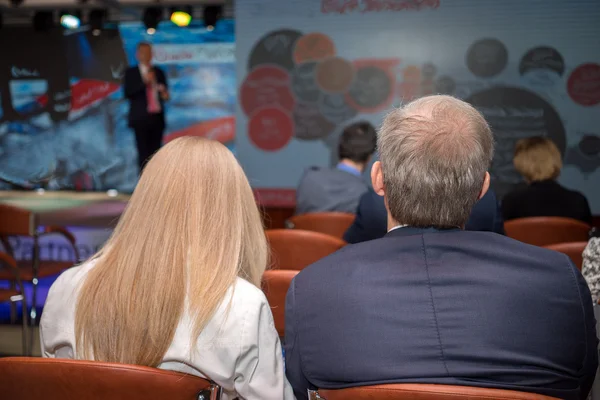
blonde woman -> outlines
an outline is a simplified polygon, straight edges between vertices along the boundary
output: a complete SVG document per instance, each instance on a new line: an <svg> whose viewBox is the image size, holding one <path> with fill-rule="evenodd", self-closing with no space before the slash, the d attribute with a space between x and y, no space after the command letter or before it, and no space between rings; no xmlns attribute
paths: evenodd
<svg viewBox="0 0 600 400"><path fill-rule="evenodd" d="M590 224L592 219L590 208L587 200L583 194L563 187L555 180L559 177L562 167L562 160L560 151L553 141L544 137L532 137L518 140L515 149L513 163L516 169L523 177L527 183L527 187L515 190L507 194L502 201L502 213L505 220L528 217L564 217L577 219Z"/></svg>
<svg viewBox="0 0 600 400"><path fill-rule="evenodd" d="M127 208L113 234L102 250L87 262L62 274L50 290L40 326L42 352L45 357L72 358L141 365L185 372L205 377L223 386L225 399L292 399L293 395L284 373L281 347L268 304L260 288L261 277L267 264L268 250L261 220L251 189L242 169L230 151L218 142L186 136L171 142L158 152L147 165Z"/></svg>

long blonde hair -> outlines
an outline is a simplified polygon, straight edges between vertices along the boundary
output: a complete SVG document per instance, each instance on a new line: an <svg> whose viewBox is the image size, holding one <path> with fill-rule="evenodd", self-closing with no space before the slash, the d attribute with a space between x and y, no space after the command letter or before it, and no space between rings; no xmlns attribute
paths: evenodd
<svg viewBox="0 0 600 400"><path fill-rule="evenodd" d="M251 189L242 169L231 152L219 142L194 137L183 137L167 144L148 163L126 209L110 239L96 257L96 261L79 292L76 306L75 325L77 358L151 366L158 366L171 343L185 307L193 320L192 344L199 335L238 277L245 279L258 287L267 264L268 250L260 215Z"/></svg>

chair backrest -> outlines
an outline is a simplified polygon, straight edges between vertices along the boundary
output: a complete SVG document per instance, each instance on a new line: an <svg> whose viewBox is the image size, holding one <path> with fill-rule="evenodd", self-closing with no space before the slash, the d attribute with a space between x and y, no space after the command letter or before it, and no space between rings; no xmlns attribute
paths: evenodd
<svg viewBox="0 0 600 400"><path fill-rule="evenodd" d="M505 229L506 235L514 239L530 244L538 246L546 246L559 243L587 241L591 227L583 222L573 219L560 217L530 217L511 220L505 222Z"/></svg>
<svg viewBox="0 0 600 400"><path fill-rule="evenodd" d="M329 390L319 389L319 395L326 400L422 400L481 400L481 399L492 400L558 400L554 398L538 394L505 390L474 387L428 384L390 384L384 385L358 387L345 389Z"/></svg>
<svg viewBox="0 0 600 400"><path fill-rule="evenodd" d="M563 253L570 257L573 262L577 268L581 270L583 262L583 253L587 245L588 241L584 241L580 242L576 242L562 243L545 246L546 248Z"/></svg>
<svg viewBox="0 0 600 400"><path fill-rule="evenodd" d="M4 235L9 236L13 235L18 236L33 236L35 232L36 227L35 214L28 210L4 204L0 204L0 235Z"/></svg>
<svg viewBox="0 0 600 400"><path fill-rule="evenodd" d="M267 270L263 275L262 287L271 308L274 320L275 326L280 337L284 337L285 333L285 305L286 297L290 284L293 279L299 272L294 270Z"/></svg>
<svg viewBox="0 0 600 400"><path fill-rule="evenodd" d="M279 230L267 230L266 233L271 250L271 261L273 269L301 270L307 266L333 253L346 245L344 241L335 237L323 233L294 229L283 229Z"/></svg>
<svg viewBox="0 0 600 400"><path fill-rule="evenodd" d="M289 228L313 231L331 235L342 239L345 233L355 220L355 215L353 214L337 212L322 212L318 213L310 213L293 216L288 221Z"/></svg>
<svg viewBox="0 0 600 400"><path fill-rule="evenodd" d="M19 290L23 289L20 277L20 273L17 262L11 255L5 252L0 251L0 270L4 269L10 271L14 276L15 281L19 286Z"/></svg>
<svg viewBox="0 0 600 400"><path fill-rule="evenodd" d="M16 357L0 359L0 392L3 398L9 399L30 400L42 399L47 400L163 400L218 400L221 396L221 388L202 378L177 372L139 366L76 360Z"/></svg>

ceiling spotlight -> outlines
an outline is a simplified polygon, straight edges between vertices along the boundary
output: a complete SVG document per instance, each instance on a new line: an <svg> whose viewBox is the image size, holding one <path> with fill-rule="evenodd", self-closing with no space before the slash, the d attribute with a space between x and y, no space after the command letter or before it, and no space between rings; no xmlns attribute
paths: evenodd
<svg viewBox="0 0 600 400"><path fill-rule="evenodd" d="M188 6L184 7L172 7L171 12L170 20L176 25L180 27L186 27L190 25L192 18L192 6Z"/></svg>
<svg viewBox="0 0 600 400"><path fill-rule="evenodd" d="M204 24L207 30L212 31L222 15L222 11L223 7L219 5L209 5L204 7L203 12L203 18Z"/></svg>
<svg viewBox="0 0 600 400"><path fill-rule="evenodd" d="M54 14L50 11L39 11L34 14L33 19L33 24L34 30L39 31L48 31L54 27Z"/></svg>
<svg viewBox="0 0 600 400"><path fill-rule="evenodd" d="M155 33L162 18L163 14L163 9L159 7L149 7L145 9L143 16L143 19L142 19L146 29L147 29L147 33L151 35Z"/></svg>
<svg viewBox="0 0 600 400"><path fill-rule="evenodd" d="M79 11L69 12L63 10L60 14L60 22L63 27L67 29L75 29L79 28L81 24L80 13Z"/></svg>
<svg viewBox="0 0 600 400"><path fill-rule="evenodd" d="M91 31L94 36L99 36L104 26L105 21L108 13L105 9L92 9L89 13L88 18Z"/></svg>

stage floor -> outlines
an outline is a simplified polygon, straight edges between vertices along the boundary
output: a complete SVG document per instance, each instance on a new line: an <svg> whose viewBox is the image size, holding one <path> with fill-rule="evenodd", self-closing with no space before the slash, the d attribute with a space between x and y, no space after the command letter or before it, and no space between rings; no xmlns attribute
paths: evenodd
<svg viewBox="0 0 600 400"><path fill-rule="evenodd" d="M92 192L44 191L0 191L0 203L27 209L36 213L39 225L77 226L98 227L106 228L113 227L124 210L130 196L123 194L110 195L105 192Z"/></svg>
<svg viewBox="0 0 600 400"><path fill-rule="evenodd" d="M98 193L39 191L0 191L0 203L27 209L35 213L38 225L43 226L53 225L64 227L83 227L103 229L109 229L114 227L126 206L130 196L121 194L110 196L106 192ZM41 309L44 305L48 290L57 277L51 277L39 280L37 308ZM0 304L0 322L6 322L9 318L9 304ZM28 308L31 308L31 285L25 284L26 297L29 301ZM7 286L7 282L0 282L0 287Z"/></svg>
<svg viewBox="0 0 600 400"><path fill-rule="evenodd" d="M130 195L101 192L38 191L0 191L0 204L6 204L30 210L36 214L38 226L45 226L52 225L57 226L96 230L109 230L115 227L130 198ZM285 227L285 220L293 214L293 208L278 208L261 208L266 229L280 229ZM42 309L49 288L57 277L40 279L37 305L38 309ZM0 304L0 322L8 320L9 304ZM31 286L26 284L26 297L31 300ZM0 282L0 286L6 286L8 282Z"/></svg>

